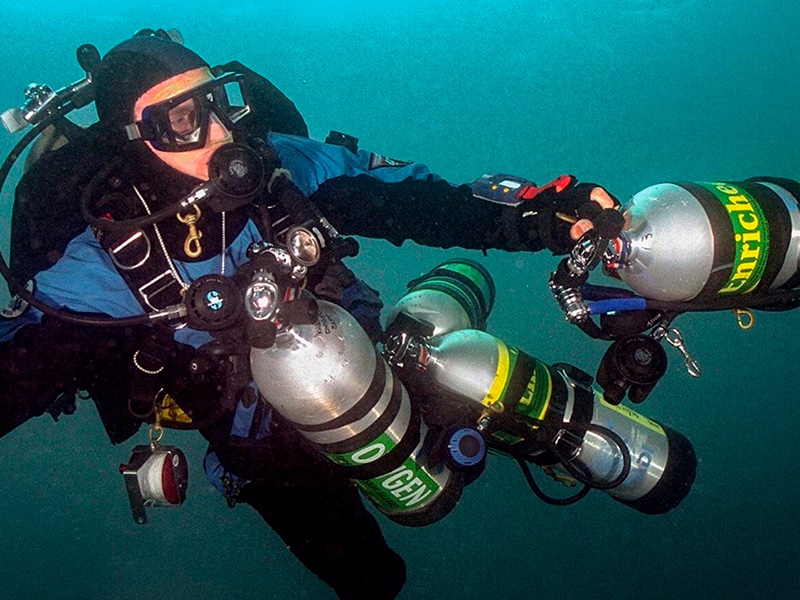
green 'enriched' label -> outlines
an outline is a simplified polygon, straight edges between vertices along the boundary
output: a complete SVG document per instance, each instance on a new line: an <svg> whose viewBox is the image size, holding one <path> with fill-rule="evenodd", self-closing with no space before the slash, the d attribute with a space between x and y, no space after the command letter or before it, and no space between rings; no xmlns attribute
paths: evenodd
<svg viewBox="0 0 800 600"><path fill-rule="evenodd" d="M524 393L519 402L515 407L516 411L521 413L537 421L543 419L548 409L553 387L551 375L545 364L535 358L535 364L533 372L528 382Z"/></svg>
<svg viewBox="0 0 800 600"><path fill-rule="evenodd" d="M735 253L733 269L726 285L718 291L718 295L750 293L760 282L765 269L769 253L769 228L763 212L757 201L747 192L729 183L701 183L700 185L710 191L726 208L734 231Z"/></svg>

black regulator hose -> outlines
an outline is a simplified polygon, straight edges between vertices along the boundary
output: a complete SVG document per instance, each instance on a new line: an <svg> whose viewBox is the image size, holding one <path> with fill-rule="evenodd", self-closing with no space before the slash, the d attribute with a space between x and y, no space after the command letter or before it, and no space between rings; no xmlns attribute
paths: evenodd
<svg viewBox="0 0 800 600"><path fill-rule="evenodd" d="M565 506L573 504L584 498L591 490L591 486L584 484L582 488L574 495L563 498L557 498L549 495L544 492L536 481L526 460L518 457L516 460L522 471L527 483L532 491L537 497L548 505L557 506Z"/></svg>
<svg viewBox="0 0 800 600"><path fill-rule="evenodd" d="M790 310L800 306L800 289L795 289L776 292L769 292L762 295L746 296L734 296L706 301L668 302L646 299L646 307L657 310L662 310L668 312L707 312L721 310L743 309L748 308L767 310Z"/></svg>
<svg viewBox="0 0 800 600"><path fill-rule="evenodd" d="M606 427L590 423L570 424L571 432L577 430L582 433L591 432L605 438L619 449L623 463L620 473L609 482L597 482L585 466L574 463L571 458L557 448L556 444L549 444L548 448L560 461L560 466L583 486L576 494L563 498L557 498L546 494L535 480L528 464L524 458L515 457L530 488L538 498L549 505L560 506L570 505L582 499L593 489L607 491L615 488L622 484L629 475L631 467L631 458L624 440L616 433ZM584 467L583 471L580 466Z"/></svg>
<svg viewBox="0 0 800 600"><path fill-rule="evenodd" d="M54 307L40 300L22 284L17 281L1 251L0 252L0 274L7 283L10 293L17 296L30 305L43 313L73 324L93 326L119 326L123 327L139 325L151 322L158 317L151 315L142 315L118 318L106 316L95 317L73 313L67 310ZM9 153L0 168L0 198L9 175L16 162L27 147L45 129L63 116L57 113L44 119L27 132L15 145Z"/></svg>
<svg viewBox="0 0 800 600"><path fill-rule="evenodd" d="M81 214L88 225L100 230L115 232L127 232L144 228L169 218L187 207L185 203L179 202L174 203L156 212L140 217L118 221L108 219L95 216L91 210L91 194L98 184L114 170L120 166L123 160L119 155L99 171L95 175L84 189L80 201Z"/></svg>

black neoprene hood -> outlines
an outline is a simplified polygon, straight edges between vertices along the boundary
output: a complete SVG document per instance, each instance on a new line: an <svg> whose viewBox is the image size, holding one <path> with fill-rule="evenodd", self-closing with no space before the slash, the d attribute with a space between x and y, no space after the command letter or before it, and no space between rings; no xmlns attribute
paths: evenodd
<svg viewBox="0 0 800 600"><path fill-rule="evenodd" d="M97 116L108 125L126 126L133 121L133 108L136 101L143 93L158 84L176 75L198 68L209 66L202 58L180 44L155 36L138 36L121 43L109 51L103 59L95 75Z"/></svg>

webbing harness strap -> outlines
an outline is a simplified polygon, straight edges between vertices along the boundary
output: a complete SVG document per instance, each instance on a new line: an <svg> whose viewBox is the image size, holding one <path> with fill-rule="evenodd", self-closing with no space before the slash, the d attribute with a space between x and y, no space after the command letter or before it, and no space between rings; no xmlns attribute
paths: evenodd
<svg viewBox="0 0 800 600"><path fill-rule="evenodd" d="M145 312L162 309L181 302L183 295L183 284L175 276L171 263L165 254L154 233L140 229L119 235L109 234L105 232L95 232L98 241L109 255L119 274L128 285Z"/></svg>

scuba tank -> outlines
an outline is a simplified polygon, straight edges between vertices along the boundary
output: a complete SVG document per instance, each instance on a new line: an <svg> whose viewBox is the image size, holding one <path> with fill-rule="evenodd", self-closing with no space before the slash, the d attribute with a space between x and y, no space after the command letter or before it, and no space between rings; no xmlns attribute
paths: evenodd
<svg viewBox="0 0 800 600"><path fill-rule="evenodd" d="M355 319L338 305L318 300L316 322L305 324L292 323L277 330L273 344L265 348L252 347L250 361L254 380L264 398L329 459L342 467L376 507L394 521L409 526L426 525L440 519L450 512L460 498L465 476L434 455L439 437L421 419L417 403L411 401L405 388ZM415 315L422 313L429 319L426 326L442 328L455 321L466 327L484 323L494 298L494 287L490 276L480 265L466 261L448 261L413 283L409 292L391 313L397 316L400 305Z"/></svg>
<svg viewBox="0 0 800 600"><path fill-rule="evenodd" d="M790 289L800 284L800 210L800 184L790 180L764 177L741 182L693 183L667 183L651 186L634 195L625 212L627 226L611 248L610 269L635 292L648 299L670 302L709 301L718 298L755 294L761 295L778 288Z"/></svg>
<svg viewBox="0 0 800 600"><path fill-rule="evenodd" d="M584 484L586 490L568 500L579 499L591 488L604 490L616 500L649 515L666 512L679 504L689 491L695 477L696 459L691 443L683 435L625 407L614 406L606 402L600 392L591 388L591 377L569 365L550 366L480 330L489 312L471 312L477 308L491 309L495 290L490 275L478 264L467 261L449 261L409 284L409 289L389 313L384 355L419 403L427 422L462 425L450 439L469 430L492 450L516 458L538 497L556 504L569 503L546 497L535 485L526 466L528 462L565 472ZM450 463L470 464L458 460L461 454L448 445Z"/></svg>
<svg viewBox="0 0 800 600"><path fill-rule="evenodd" d="M293 324L278 330L273 345L267 348L252 348L250 360L253 379L265 399L329 459L343 468L379 509L395 521L409 525L424 525L442 518L455 506L463 485L459 474L451 472L444 464L427 465L425 447L427 430L413 406L406 391L355 319L343 309L329 302L319 301L317 321L310 324Z"/></svg>
<svg viewBox="0 0 800 600"><path fill-rule="evenodd" d="M800 307L800 182L775 177L759 177L740 182L661 183L637 192L624 210L625 227L616 238L606 240L590 231L582 237L550 276L550 287L567 320L595 339L613 340L597 371L597 382L603 387L607 401L618 404L627 393L632 402L642 402L667 369L667 358L661 345L664 341L681 352L689 376L700 377L700 365L688 350L680 331L670 324L683 312L733 310L740 328L749 329L754 323L753 309L776 311ZM588 283L589 272L601 261L607 273L623 281L629 288L600 286ZM599 315L599 325L592 319Z"/></svg>
<svg viewBox="0 0 800 600"><path fill-rule="evenodd" d="M408 290L390 310L385 321L396 326L399 315L406 315L433 326L432 336L452 331L469 328L486 329L486 320L495 302L496 291L491 275L481 264L461 258L444 262L423 276L409 282Z"/></svg>
<svg viewBox="0 0 800 600"><path fill-rule="evenodd" d="M403 371L401 377L413 387L424 386L435 394L435 402L446 403L454 411L465 411L486 439L490 448L508 455L567 473L586 485L605 491L616 500L647 514L659 514L674 508L687 495L695 477L696 459L691 443L681 434L625 407L612 406L604 401L601 393L591 388L584 373L568 365L550 366L482 331L464 330L446 334L416 348L416 365Z"/></svg>

